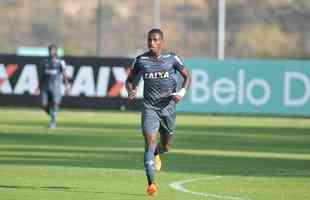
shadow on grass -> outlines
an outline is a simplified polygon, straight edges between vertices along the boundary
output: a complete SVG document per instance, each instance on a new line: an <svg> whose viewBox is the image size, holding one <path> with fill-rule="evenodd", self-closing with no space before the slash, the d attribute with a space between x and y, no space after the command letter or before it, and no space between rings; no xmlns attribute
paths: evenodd
<svg viewBox="0 0 310 200"><path fill-rule="evenodd" d="M310 153L310 134L304 133L306 136L296 134L292 134L290 129L284 130L270 129L265 137L255 137L261 135L259 128L253 127L258 133L252 136L248 133L250 128L244 129L240 127L237 133L233 133L228 127L213 129L211 128L204 133L200 132L177 133L174 139L174 144L175 148L205 150L209 149L216 150L224 150L258 152L291 153L299 153L303 154ZM143 142L142 135L134 131L130 130L118 131L116 126L112 126L114 127L113 131L102 128L102 132L80 131L79 133L61 132L61 130L50 131L40 134L26 132L27 130L23 133L16 132L12 133L0 132L0 145L2 144L9 145L7 144L30 145L35 148L37 146L50 146L87 147L100 147L141 148L144 146ZM282 131L282 134L289 134L282 137L278 131Z"/></svg>
<svg viewBox="0 0 310 200"><path fill-rule="evenodd" d="M142 194L126 193L107 192L101 191L94 191L76 188L71 187L55 186L38 187L32 186L25 186L7 185L0 185L0 189L10 189L19 190L17 189L24 190L44 190L56 192L66 192L77 193L81 193L100 194L111 194L129 196L146 196Z"/></svg>
<svg viewBox="0 0 310 200"><path fill-rule="evenodd" d="M163 171L197 174L228 175L229 176L255 176L264 177L275 176L276 173L283 172L287 172L284 174L279 174L276 176L287 177L310 177L310 160L302 159L264 158L256 158L237 156L225 156L185 154L173 152L162 156L163 164ZM20 155L8 154L2 153L0 157L0 164L23 166L31 165L50 166L73 167L98 168L129 169L143 169L143 152L110 151L106 150L101 150L95 153L87 154L83 155L79 149L74 153L75 149L70 151L74 155L65 155L66 149L63 150L64 154L57 152L55 152L51 149L49 153L44 155L36 155L29 150L26 154ZM301 171L306 173L300 175L295 173ZM52 153L55 153L52 155L48 155Z"/></svg>
<svg viewBox="0 0 310 200"><path fill-rule="evenodd" d="M310 128L290 127L272 127L252 126L248 127L238 126L214 126L210 125L202 126L192 126L178 125L176 132L175 146L184 149L208 149L227 150L250 151L285 153L310 153ZM47 134L23 133L0 133L0 145L2 140L8 143L16 143L16 141L21 144L34 145L38 144L45 145L61 146L66 145L73 146L112 147L138 147L144 146L141 137L138 125L122 124L89 123L63 122L58 125L59 128L54 131L47 131ZM12 122L8 125L21 126L42 126L42 123L34 121L34 123L28 123L22 122L17 124ZM74 134L74 129L69 129L74 127L78 134ZM68 128L64 132L62 128Z"/></svg>
<svg viewBox="0 0 310 200"><path fill-rule="evenodd" d="M123 134L119 132L109 133L104 132L93 135L85 133L84 135L78 134L68 134L56 132L53 130L46 133L47 134L23 133L0 133L0 145L5 144L30 145L34 147L34 148L39 145L53 146L55 147L59 146L78 147L133 147L139 145L139 147L143 146L142 135L133 133L132 135L128 134Z"/></svg>
<svg viewBox="0 0 310 200"><path fill-rule="evenodd" d="M310 127L301 127L283 126L279 127L257 126L236 126L238 125L230 126L232 125L227 126L223 125L224 126L214 125L196 125L194 126L178 124L176 128L178 132L178 130L188 132L189 134L193 132L219 132L223 133L227 132L231 134L241 134L239 133L255 134L259 133L281 135L289 135L293 134L303 136L310 136ZM87 128L91 131L93 129L102 129L102 130L106 129L127 130L125 131L131 130L135 130L140 129L140 123L136 124L112 123L105 123L103 119L102 122L95 121L93 122L59 122L58 125L59 128ZM36 126L42 127L47 126L48 122L47 120L45 125L42 121L35 121L27 122L23 121L19 122L14 122L10 121L8 122L0 122L0 125L25 126L33 127Z"/></svg>
<svg viewBox="0 0 310 200"><path fill-rule="evenodd" d="M141 135L134 133L139 125L123 124L78 123L64 122L66 123L58 123L60 128L67 127L70 132L70 127L81 128L86 132L82 134L67 134L56 129L55 132L50 132L46 134L39 134L23 132L8 133L0 130L0 166L5 164L21 166L34 165L72 167L115 168L113 169L143 169L143 151L142 153L143 142ZM304 154L309 152L310 140L308 140L310 128L272 127L253 126L249 127L237 126L185 126L179 125L178 130L185 131L174 139L175 146L184 149L222 150L233 151L240 150L245 151L258 152L300 153ZM225 156L203 155L172 153L163 156L164 171L189 173L223 175L266 176L274 176L275 172L291 172L293 173L281 176L298 176L293 174L299 171L305 171L310 169L310 161L305 159L255 158L233 156L235 157ZM282 141L275 139L271 139L273 135L291 137L294 139L298 137L303 139L299 141L291 140ZM41 122L28 123L22 122L17 124L15 123L8 124L14 126L42 126ZM258 135L262 133L271 137L263 138L249 137L249 134ZM94 129L102 129L102 133L95 133L91 131ZM117 148L128 149L128 151L118 151ZM140 151L131 151L132 148L142 150ZM103 149L113 147L113 151ZM24 147L17 147L14 145L24 145ZM304 175L304 177L309 177L309 173ZM6 145L1 148L1 144Z"/></svg>

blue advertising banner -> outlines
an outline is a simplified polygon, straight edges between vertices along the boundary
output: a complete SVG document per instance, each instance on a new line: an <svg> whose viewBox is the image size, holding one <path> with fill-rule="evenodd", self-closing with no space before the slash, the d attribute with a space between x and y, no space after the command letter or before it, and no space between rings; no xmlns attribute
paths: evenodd
<svg viewBox="0 0 310 200"><path fill-rule="evenodd" d="M224 61L205 59L186 59L185 63L192 76L192 82L186 96L178 106L178 111L187 112L208 113L255 114L295 115L304 116L310 116L310 61L293 61L289 60L285 61L265 60L228 60Z"/></svg>

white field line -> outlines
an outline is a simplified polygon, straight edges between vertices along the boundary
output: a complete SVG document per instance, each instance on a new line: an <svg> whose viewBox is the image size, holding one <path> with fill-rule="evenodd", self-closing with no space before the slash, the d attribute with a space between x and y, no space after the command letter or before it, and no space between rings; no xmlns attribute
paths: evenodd
<svg viewBox="0 0 310 200"><path fill-rule="evenodd" d="M200 178L190 179L179 181L172 182L168 185L172 188L179 191L195 195L203 196L207 197L211 197L220 199L229 200L246 200L246 199L239 197L235 197L231 196L221 195L209 193L204 193L192 191L185 188L183 186L184 183L194 182L200 180L214 180L222 178L222 176L212 176L214 177L210 177Z"/></svg>

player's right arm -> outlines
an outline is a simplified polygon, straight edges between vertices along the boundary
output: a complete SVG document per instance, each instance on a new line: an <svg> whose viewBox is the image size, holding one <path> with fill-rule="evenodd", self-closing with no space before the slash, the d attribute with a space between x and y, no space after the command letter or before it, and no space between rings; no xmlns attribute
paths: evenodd
<svg viewBox="0 0 310 200"><path fill-rule="evenodd" d="M134 80L139 76L140 68L137 60L139 59L137 58L136 58L133 63L130 71L126 81L126 88L128 95L129 100L133 100L135 98L136 94L135 86L134 84Z"/></svg>
<svg viewBox="0 0 310 200"><path fill-rule="evenodd" d="M45 74L44 72L45 68L44 70L45 61L42 61L40 65L41 65L42 69L42 71L38 86L35 91L35 95L40 95L41 90L43 85L45 81Z"/></svg>

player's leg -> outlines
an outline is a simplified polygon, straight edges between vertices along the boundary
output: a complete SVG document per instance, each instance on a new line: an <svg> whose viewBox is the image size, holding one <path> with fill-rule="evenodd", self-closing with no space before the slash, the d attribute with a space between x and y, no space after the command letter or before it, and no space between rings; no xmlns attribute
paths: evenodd
<svg viewBox="0 0 310 200"><path fill-rule="evenodd" d="M175 125L175 116L176 118L175 112L175 108L173 105L169 105L168 107L162 110L161 121L159 130L160 136L160 141L157 145L155 151L155 167L156 171L160 171L162 165L161 163L160 154L166 153L169 152L172 147L172 137Z"/></svg>
<svg viewBox="0 0 310 200"><path fill-rule="evenodd" d="M169 152L172 146L172 136L173 136L172 132L168 132L166 129L161 126L159 131L160 135L160 142L157 143L156 148L154 154L154 166L156 171L158 172L161 170L162 164L160 156L162 154Z"/></svg>
<svg viewBox="0 0 310 200"><path fill-rule="evenodd" d="M159 131L160 135L160 142L157 143L156 148L154 154L155 156L159 154L163 154L164 153L169 152L172 147L172 140L173 132L167 131L167 129L162 126L162 124L161 123Z"/></svg>
<svg viewBox="0 0 310 200"><path fill-rule="evenodd" d="M161 127L160 130L160 144L161 148L160 153L166 153L170 151L172 147L172 144L173 132L166 131L168 130Z"/></svg>
<svg viewBox="0 0 310 200"><path fill-rule="evenodd" d="M50 114L49 105L49 97L50 99L49 95L50 96L48 91L45 89L43 89L41 93L41 104L42 108L48 115Z"/></svg>
<svg viewBox="0 0 310 200"><path fill-rule="evenodd" d="M53 90L52 95L52 100L50 106L50 113L51 119L50 124L50 128L55 128L56 126L56 117L58 112L62 97L60 92L60 88L55 88L58 90Z"/></svg>
<svg viewBox="0 0 310 200"><path fill-rule="evenodd" d="M145 167L148 184L147 193L152 196L156 194L157 189L156 187L154 177L155 179L154 158L154 154L156 146L159 126L159 118L156 112L152 110L144 110L142 113L142 124L143 134L145 142L144 163L144 167Z"/></svg>
<svg viewBox="0 0 310 200"><path fill-rule="evenodd" d="M166 128L163 126L161 126L160 129L160 135L161 151L162 153L166 153L170 151L172 147L172 144L173 132L171 128ZM171 120L170 118L169 120ZM174 126L173 124L172 126Z"/></svg>
<svg viewBox="0 0 310 200"><path fill-rule="evenodd" d="M171 150L172 146L172 137L174 132L175 126L176 114L175 105L170 105L166 108L168 109L163 109L162 114L160 126L160 136L161 140L162 152L168 152Z"/></svg>
<svg viewBox="0 0 310 200"><path fill-rule="evenodd" d="M146 172L147 180L148 182L147 193L152 196L157 192L157 189L155 183L155 178L154 159L154 153L156 146L157 137L157 133L146 133L144 134L145 144L144 161L144 165Z"/></svg>

